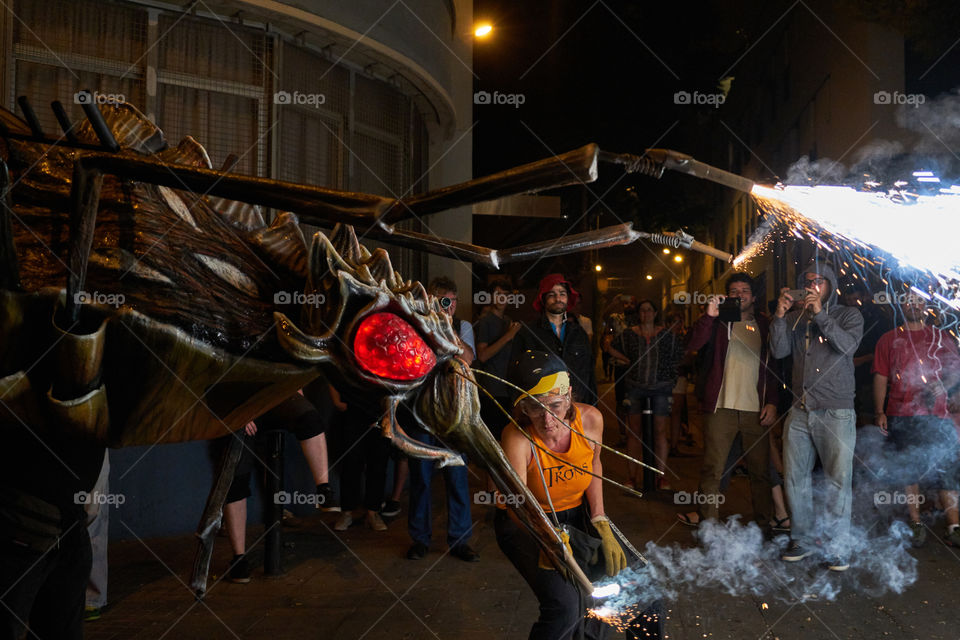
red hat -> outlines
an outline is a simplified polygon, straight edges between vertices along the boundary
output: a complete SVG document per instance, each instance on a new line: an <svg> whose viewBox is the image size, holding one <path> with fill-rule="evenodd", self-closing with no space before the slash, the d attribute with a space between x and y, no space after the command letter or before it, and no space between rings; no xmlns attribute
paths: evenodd
<svg viewBox="0 0 960 640"><path fill-rule="evenodd" d="M543 299L544 295L552 290L557 284L561 284L567 289L568 297L568 310L575 308L581 296L564 277L562 274L550 274L543 278L539 285L539 291L537 296L533 303L534 309L539 312L543 312Z"/></svg>

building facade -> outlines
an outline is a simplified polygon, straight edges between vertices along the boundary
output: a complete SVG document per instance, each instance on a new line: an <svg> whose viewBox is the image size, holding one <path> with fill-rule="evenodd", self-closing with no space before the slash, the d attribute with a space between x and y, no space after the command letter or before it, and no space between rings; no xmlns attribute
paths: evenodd
<svg viewBox="0 0 960 640"><path fill-rule="evenodd" d="M224 1L50 0L10 0L0 11L0 90L4 107L16 111L17 96L28 97L48 137L62 134L48 103L59 99L75 124L84 117L75 95L86 88L98 99L126 100L162 128L171 146L189 134L206 148L213 168L220 168L231 154L237 155L236 173L399 198L472 178L472 140L468 133L472 122L472 3L465 0L427 0L414 3L242 0ZM112 490L130 496L120 515L126 527L111 526L115 535L140 537L183 533L196 527L213 473L204 442L118 450L112 454ZM469 293L469 270L454 261L388 247L396 269L408 278L422 279L441 273L455 276ZM402 223L413 229L465 241L471 240L470 211L452 211ZM298 454L292 454L285 484L289 490L312 488L310 475ZM298 448L291 438L287 448Z"/></svg>

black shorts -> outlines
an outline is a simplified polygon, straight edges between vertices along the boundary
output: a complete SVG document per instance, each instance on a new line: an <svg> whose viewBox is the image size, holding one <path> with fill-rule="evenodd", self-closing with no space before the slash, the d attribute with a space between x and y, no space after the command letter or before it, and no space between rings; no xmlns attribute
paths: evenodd
<svg viewBox="0 0 960 640"><path fill-rule="evenodd" d="M888 416L888 442L890 447L891 467L897 477L897 484L910 484L919 483L927 487L945 490L958 490L958 455L960 451L960 442L952 419L928 415L913 416Z"/></svg>
<svg viewBox="0 0 960 640"><path fill-rule="evenodd" d="M225 503L231 503L250 497L251 493L250 480L253 471L260 462L266 460L269 454L265 445L267 441L265 435L272 431L286 430L295 436L300 442L325 433L327 422L311 402L298 393L284 401L254 421L257 426L257 435L252 437L239 432L213 441L211 448L211 455L216 466L224 453L231 437L242 437L245 441L235 472L233 481L228 491Z"/></svg>
<svg viewBox="0 0 960 640"><path fill-rule="evenodd" d="M326 424L320 413L309 400L297 393L284 401L255 420L258 431L286 430L296 436L299 441L303 441L325 432Z"/></svg>

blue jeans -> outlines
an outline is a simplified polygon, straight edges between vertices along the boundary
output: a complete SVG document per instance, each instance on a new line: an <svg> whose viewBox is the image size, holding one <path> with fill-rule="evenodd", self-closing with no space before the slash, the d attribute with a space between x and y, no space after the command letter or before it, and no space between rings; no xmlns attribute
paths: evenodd
<svg viewBox="0 0 960 640"><path fill-rule="evenodd" d="M432 537L431 490L431 483L436 470L435 461L410 458L409 462L410 478L410 506L408 520L408 532L413 541L429 546ZM452 467L444 467L441 471L443 475L447 499L447 542L450 547L468 543L472 535L471 501L469 493L467 465ZM416 429L410 436L425 444L443 446L433 436Z"/></svg>
<svg viewBox="0 0 960 640"><path fill-rule="evenodd" d="M846 544L850 526L852 502L852 463L856 438L855 413L853 409L827 409L806 411L794 407L790 411L785 428L784 441L785 489L791 512L792 539L803 545L811 545L818 536L822 538L828 552L835 553ZM824 497L826 509L825 518L817 527L813 507L812 472L818 454L822 463L828 489Z"/></svg>

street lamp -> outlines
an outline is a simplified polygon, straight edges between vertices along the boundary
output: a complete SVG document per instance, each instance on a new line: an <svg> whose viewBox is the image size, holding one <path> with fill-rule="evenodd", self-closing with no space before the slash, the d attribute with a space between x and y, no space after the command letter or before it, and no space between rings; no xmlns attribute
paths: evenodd
<svg viewBox="0 0 960 640"><path fill-rule="evenodd" d="M598 273L602 271L602 265L600 264L596 264L595 267L596 272L598 272Z"/></svg>
<svg viewBox="0 0 960 640"><path fill-rule="evenodd" d="M674 256L674 261L678 263L680 263L684 260L683 259L682 255L678 255L680 254Z"/></svg>
<svg viewBox="0 0 960 640"><path fill-rule="evenodd" d="M487 22L479 23L475 28L474 35L478 38L485 38L489 36L493 29L492 25Z"/></svg>

